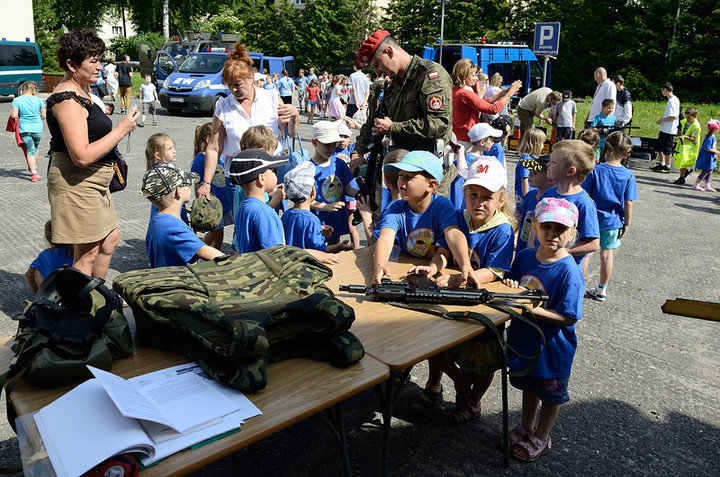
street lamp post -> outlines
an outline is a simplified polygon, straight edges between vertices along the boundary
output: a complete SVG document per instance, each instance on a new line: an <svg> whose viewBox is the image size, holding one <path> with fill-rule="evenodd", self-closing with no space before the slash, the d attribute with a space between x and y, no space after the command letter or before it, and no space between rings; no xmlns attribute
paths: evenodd
<svg viewBox="0 0 720 477"><path fill-rule="evenodd" d="M439 63L442 64L443 49L444 41L444 26L445 4L450 2L450 0L436 0L436 2L441 3L441 23L440 40L440 44Z"/></svg>

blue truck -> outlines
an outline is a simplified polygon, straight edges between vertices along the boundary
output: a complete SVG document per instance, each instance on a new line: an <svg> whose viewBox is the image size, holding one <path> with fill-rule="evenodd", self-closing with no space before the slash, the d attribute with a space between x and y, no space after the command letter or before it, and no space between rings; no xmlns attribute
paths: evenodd
<svg viewBox="0 0 720 477"><path fill-rule="evenodd" d="M218 99L229 96L230 92L222 81L221 74L227 55L226 48L211 48L209 52L200 52L189 55L178 65L173 58L167 56L171 68L167 69L168 75L162 82L159 91L159 98L162 106L166 108L171 114L176 114L182 111L194 111L213 114ZM267 68L270 74L287 69L289 76L294 76L294 60L292 56L280 57L269 57L257 52L249 52L257 69Z"/></svg>
<svg viewBox="0 0 720 477"><path fill-rule="evenodd" d="M2 40L0 43L0 95L8 96L11 95L19 96L19 88L23 83L31 81L37 84L38 91L43 91L45 84L42 78L42 73L43 63L39 47L36 43L28 41L10 41Z"/></svg>
<svg viewBox="0 0 720 477"><path fill-rule="evenodd" d="M441 63L446 70L451 73L456 62L464 58L470 59L473 63L481 67L484 73L490 77L497 72L502 75L504 84L508 85L518 79L522 81L523 87L519 92L520 97L524 96L531 91L551 84L551 65L548 61L548 71L546 84L542 85L543 72L541 63L529 47L525 43L511 42L492 42L483 39L475 43L455 42L443 43L442 47L438 45L424 47L423 58ZM442 49L442 59L440 54Z"/></svg>

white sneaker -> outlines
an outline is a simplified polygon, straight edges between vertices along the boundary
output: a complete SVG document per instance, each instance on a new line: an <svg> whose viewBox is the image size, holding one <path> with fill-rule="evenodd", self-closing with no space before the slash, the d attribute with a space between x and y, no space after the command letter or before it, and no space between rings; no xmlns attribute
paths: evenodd
<svg viewBox="0 0 720 477"><path fill-rule="evenodd" d="M597 289L598 288L594 288L586 292L586 296L595 299L596 301L603 302L606 300L606 294L600 294Z"/></svg>
<svg viewBox="0 0 720 477"><path fill-rule="evenodd" d="M717 192L717 190L713 188L708 184L707 184L702 188L704 191Z"/></svg>

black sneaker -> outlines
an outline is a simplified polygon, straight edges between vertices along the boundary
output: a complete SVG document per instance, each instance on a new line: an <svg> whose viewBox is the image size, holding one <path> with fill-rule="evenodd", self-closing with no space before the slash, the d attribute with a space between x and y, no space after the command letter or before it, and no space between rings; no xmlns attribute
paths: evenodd
<svg viewBox="0 0 720 477"><path fill-rule="evenodd" d="M684 177L682 176L676 180L672 182L673 184L678 185L684 185L686 182Z"/></svg>
<svg viewBox="0 0 720 477"><path fill-rule="evenodd" d="M671 172L669 167L667 166L662 166L659 170L660 173L669 173Z"/></svg>
<svg viewBox="0 0 720 477"><path fill-rule="evenodd" d="M688 177L693 171L694 173L694 169L692 168L688 168L685 173L684 177Z"/></svg>
<svg viewBox="0 0 720 477"><path fill-rule="evenodd" d="M658 163L650 169L655 172L660 172L660 170L664 167L662 164Z"/></svg>

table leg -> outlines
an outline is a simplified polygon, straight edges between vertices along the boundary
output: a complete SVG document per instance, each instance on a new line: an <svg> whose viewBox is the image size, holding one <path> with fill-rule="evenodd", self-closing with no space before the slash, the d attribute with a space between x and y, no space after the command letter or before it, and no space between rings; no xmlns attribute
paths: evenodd
<svg viewBox="0 0 720 477"><path fill-rule="evenodd" d="M387 477L389 473L390 445L390 439L391 423L394 410L394 406L399 392L407 381L412 367L404 369L396 386L395 381L396 374L392 372L388 379L384 384L384 392L381 396L381 401L383 420L383 445L381 469L381 476Z"/></svg>
<svg viewBox="0 0 720 477"><path fill-rule="evenodd" d="M328 416L318 415L317 416L326 426L334 439L338 445L343 462L345 475L351 477L352 474L347 447L346 436L342 411L341 404L339 403L327 410Z"/></svg>

